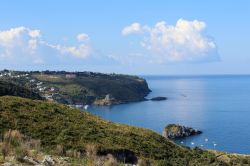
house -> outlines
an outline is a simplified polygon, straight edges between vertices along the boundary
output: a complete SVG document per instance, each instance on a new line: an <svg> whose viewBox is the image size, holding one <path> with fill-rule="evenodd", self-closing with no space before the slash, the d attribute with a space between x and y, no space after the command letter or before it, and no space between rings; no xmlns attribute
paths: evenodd
<svg viewBox="0 0 250 166"><path fill-rule="evenodd" d="M84 104L83 106L83 103L78 102L80 103L76 103L73 105L77 108L83 108Z"/></svg>

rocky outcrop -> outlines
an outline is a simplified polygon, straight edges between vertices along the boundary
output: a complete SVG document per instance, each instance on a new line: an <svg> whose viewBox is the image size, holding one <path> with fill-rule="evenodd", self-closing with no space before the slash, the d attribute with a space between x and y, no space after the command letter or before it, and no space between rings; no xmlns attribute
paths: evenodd
<svg viewBox="0 0 250 166"><path fill-rule="evenodd" d="M167 100L167 97L154 97L149 100L153 101L158 101Z"/></svg>
<svg viewBox="0 0 250 166"><path fill-rule="evenodd" d="M95 100L94 104L97 105L103 106L106 105L112 105L117 103L118 102L114 99L116 98L114 98L109 94L108 94L104 97L106 98L100 99Z"/></svg>
<svg viewBox="0 0 250 166"><path fill-rule="evenodd" d="M7 162L6 162L1 165L3 166L18 166L18 165L13 163Z"/></svg>
<svg viewBox="0 0 250 166"><path fill-rule="evenodd" d="M33 158L26 156L22 159L23 161L24 162L31 165L40 165L40 162L37 160Z"/></svg>
<svg viewBox="0 0 250 166"><path fill-rule="evenodd" d="M44 158L42 162L45 166L52 166L56 164L57 163L56 160L51 157L52 156L47 155L45 156L44 157Z"/></svg>
<svg viewBox="0 0 250 166"><path fill-rule="evenodd" d="M163 136L167 138L172 139L181 138L190 136L200 134L202 133L202 131L195 129L194 129L190 127L186 127L181 125L175 124L170 124L166 126L163 132Z"/></svg>
<svg viewBox="0 0 250 166"><path fill-rule="evenodd" d="M68 160L68 158L66 157L57 157L49 155L40 156L42 155L39 152L39 157L44 159L40 160L39 160L32 157L27 156L18 159L18 162L14 160L16 158L14 157L13 156L12 162L6 162L3 164L1 165L6 166L18 166L27 165L44 166L61 166L72 165Z"/></svg>

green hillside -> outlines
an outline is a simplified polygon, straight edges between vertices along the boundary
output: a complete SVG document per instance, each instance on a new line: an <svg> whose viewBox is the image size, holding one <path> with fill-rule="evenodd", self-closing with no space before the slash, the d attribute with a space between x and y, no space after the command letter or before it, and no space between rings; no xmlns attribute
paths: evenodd
<svg viewBox="0 0 250 166"><path fill-rule="evenodd" d="M5 95L12 96L18 96L26 98L35 99L42 99L39 94L36 93L28 89L21 86L15 84L11 82L0 80L0 96L7 96Z"/></svg>
<svg viewBox="0 0 250 166"><path fill-rule="evenodd" d="M178 146L171 141L150 130L126 125L109 122L98 117L94 116L89 113L85 112L62 105L46 101L34 100L27 99L16 97L0 97L0 135L10 129L15 129L32 138L41 140L42 145L45 149L50 151L60 145L66 150L76 150L84 154L86 145L93 144L97 147L99 155L110 153L117 157L121 156L125 157L127 162L135 162L137 158L141 158L148 159L160 165L224 165L239 164L246 165L250 163L250 159L246 157L244 160L240 157L231 157L230 163L218 159L215 153L203 150L197 148L193 150Z"/></svg>
<svg viewBox="0 0 250 166"><path fill-rule="evenodd" d="M49 71L42 73L32 73L31 76L33 78L44 83L47 87L51 87L55 88L55 92L58 93L61 99L58 103L68 103L60 101L67 101L70 103L78 103L91 104L96 101L97 102L103 99L109 94L113 99L109 104L116 104L144 100L146 95L150 92L147 83L144 79L134 76L114 74L107 74L88 72L75 72L71 73L67 72L58 72Z"/></svg>

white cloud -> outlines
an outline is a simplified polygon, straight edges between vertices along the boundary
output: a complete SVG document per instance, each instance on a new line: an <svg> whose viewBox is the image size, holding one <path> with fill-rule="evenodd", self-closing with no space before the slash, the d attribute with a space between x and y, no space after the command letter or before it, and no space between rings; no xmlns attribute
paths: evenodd
<svg viewBox="0 0 250 166"><path fill-rule="evenodd" d="M47 61L49 59L53 59L52 55L46 55L49 51L51 54L51 51L60 55L66 55L70 57L81 58L85 58L89 56L91 52L91 48L89 44L85 43L80 43L76 45L70 46L64 46L60 44L56 44L54 45L42 40L42 36L40 30L34 29L30 29L22 26L20 27L12 28L4 31L0 31L0 62L3 63L42 63L44 58L47 57ZM77 36L77 41L85 41L89 39L87 34L82 33ZM66 56L62 56L67 60ZM48 58L49 56L52 58Z"/></svg>
<svg viewBox="0 0 250 166"><path fill-rule="evenodd" d="M35 38L37 38L41 36L40 31L41 30L30 30L29 33L30 37Z"/></svg>
<svg viewBox="0 0 250 166"><path fill-rule="evenodd" d="M139 23L134 23L130 25L125 27L122 31L123 36L124 35L127 35L135 33L140 33L142 31L141 26Z"/></svg>
<svg viewBox="0 0 250 166"><path fill-rule="evenodd" d="M38 44L37 40L32 39L28 41L29 48L33 50L35 50L37 48Z"/></svg>
<svg viewBox="0 0 250 166"><path fill-rule="evenodd" d="M0 46L1 62L5 59L9 59L15 60L20 59L27 59L35 63L40 62L41 62L41 58L37 56L36 57L35 50L37 48L38 42L40 35L40 31L38 30L32 30L28 28L24 27L15 27L17 28L12 28L8 30L2 31L0 31Z"/></svg>
<svg viewBox="0 0 250 166"><path fill-rule="evenodd" d="M218 57L217 52L217 47L215 43L212 39L208 37L204 34L204 30L206 26L205 22L195 20L193 21L188 21L183 19L179 19L175 26L169 25L163 21L156 23L153 27L145 26L136 29L136 32L142 32L143 38L140 43L142 47L149 51L152 55L152 58L159 63L163 63L169 61L198 61L217 60ZM135 31L130 30L129 32L127 29L126 34L130 34ZM133 23L132 25L127 27L132 27Z"/></svg>
<svg viewBox="0 0 250 166"><path fill-rule="evenodd" d="M81 33L77 35L77 39L80 43L81 42L89 40L89 36L88 35L84 33Z"/></svg>
<svg viewBox="0 0 250 166"><path fill-rule="evenodd" d="M87 45L83 44L82 44L78 46L69 46L69 47L58 45L48 45L48 46L57 50L62 54L67 55L73 55L74 57L81 58L85 58L89 56L91 52L91 47Z"/></svg>

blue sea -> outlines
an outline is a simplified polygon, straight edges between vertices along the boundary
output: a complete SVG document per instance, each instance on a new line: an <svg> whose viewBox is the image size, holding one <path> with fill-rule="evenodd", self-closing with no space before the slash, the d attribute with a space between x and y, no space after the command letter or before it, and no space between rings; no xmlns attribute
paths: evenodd
<svg viewBox="0 0 250 166"><path fill-rule="evenodd" d="M105 107L89 106L88 111L110 121L122 123L147 128L152 130L161 134L164 128L167 124L174 123L192 127L204 131L201 135L194 136L183 139L176 140L177 144L182 144L186 146L193 147L198 146L207 149L214 149L228 152L232 152L246 154L250 154L250 76L241 76L222 75L218 76L145 76L149 86L152 91L147 97L148 98L160 96L168 97L168 100L162 101L148 101L125 104L113 106L103 106Z"/></svg>

